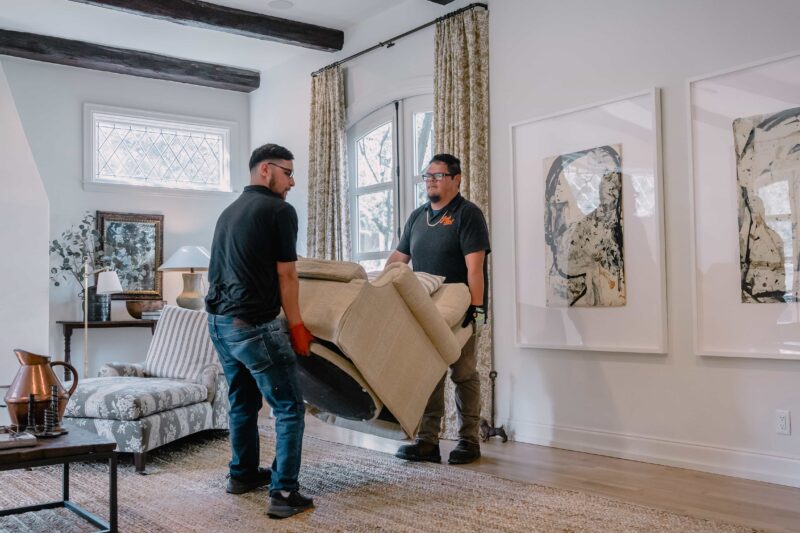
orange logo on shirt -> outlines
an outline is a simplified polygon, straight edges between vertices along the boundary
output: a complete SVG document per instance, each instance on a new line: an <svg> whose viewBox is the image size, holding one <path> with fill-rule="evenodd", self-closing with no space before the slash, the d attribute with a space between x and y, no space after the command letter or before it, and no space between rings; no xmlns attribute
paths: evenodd
<svg viewBox="0 0 800 533"><path fill-rule="evenodd" d="M451 225L454 223L454 219L450 215L446 214L441 218L440 223L443 225Z"/></svg>

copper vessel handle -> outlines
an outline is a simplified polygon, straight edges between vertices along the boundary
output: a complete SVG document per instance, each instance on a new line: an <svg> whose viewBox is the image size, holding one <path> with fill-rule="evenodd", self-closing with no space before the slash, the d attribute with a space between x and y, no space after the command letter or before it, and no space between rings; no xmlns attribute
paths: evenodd
<svg viewBox="0 0 800 533"><path fill-rule="evenodd" d="M57 366L58 365L63 366L67 368L72 372L73 378L73 383L69 391L68 390L68 395L71 396L77 387L78 383L78 374L75 368L71 365L67 363L60 361L54 361L49 363L51 367Z"/></svg>

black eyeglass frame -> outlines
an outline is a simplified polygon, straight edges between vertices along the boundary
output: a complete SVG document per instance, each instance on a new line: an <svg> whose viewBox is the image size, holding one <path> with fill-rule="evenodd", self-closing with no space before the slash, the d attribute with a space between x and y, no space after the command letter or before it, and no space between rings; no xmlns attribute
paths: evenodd
<svg viewBox="0 0 800 533"><path fill-rule="evenodd" d="M266 163L269 165L274 166L279 168L283 170L286 174L288 178L293 178L294 170L295 169L290 169L282 166L275 163L269 162Z"/></svg>

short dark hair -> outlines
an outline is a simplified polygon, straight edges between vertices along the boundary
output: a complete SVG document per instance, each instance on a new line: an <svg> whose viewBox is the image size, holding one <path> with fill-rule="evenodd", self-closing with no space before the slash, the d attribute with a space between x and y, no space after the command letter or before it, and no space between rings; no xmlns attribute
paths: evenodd
<svg viewBox="0 0 800 533"><path fill-rule="evenodd" d="M453 176L461 174L461 164L460 159L450 154L443 153L437 154L432 157L429 164L436 162L438 162L446 164L448 168L448 173Z"/></svg>
<svg viewBox="0 0 800 533"><path fill-rule="evenodd" d="M260 163L266 160L293 160L294 158L293 154L288 149L276 144L265 144L255 149L252 153L249 162L249 169L251 171Z"/></svg>

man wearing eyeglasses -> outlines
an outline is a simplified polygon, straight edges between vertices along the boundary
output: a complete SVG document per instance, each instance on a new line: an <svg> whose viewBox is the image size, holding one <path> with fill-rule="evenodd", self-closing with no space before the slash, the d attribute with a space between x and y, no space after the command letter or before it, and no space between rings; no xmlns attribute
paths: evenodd
<svg viewBox="0 0 800 533"><path fill-rule="evenodd" d="M461 356L451 367L451 378L455 385L456 405L459 417L459 442L449 456L449 464L468 464L479 458L480 382L476 367L475 341L476 317L485 313L484 304L487 292L486 256L490 251L489 234L483 213L478 206L462 197L459 192L461 177L460 160L451 154L438 154L433 157L423 175L429 202L412 212L404 228L399 244L387 261L387 265L396 262L411 262L413 270L443 276L446 283L464 283L469 287L471 303L461 326L473 328L473 334L462 350ZM406 460L440 462L439 437L444 409L444 376L428 401L415 444L401 446L395 456Z"/></svg>
<svg viewBox="0 0 800 533"><path fill-rule="evenodd" d="M296 374L296 355L308 356L312 336L303 324L299 306L299 282L295 266L298 223L296 210L284 200L293 186L293 154L285 148L274 144L267 144L255 150L250 159L251 182L242 193L220 216L215 229L208 275L209 289L206 301L209 331L229 386L229 424L232 453L226 492L240 494L271 484L268 514L271 518L286 518L314 506L312 499L300 494L298 481L304 426L304 405ZM262 394L275 414L276 450L271 470L259 467L259 440L257 418L262 405ZM289 327L278 317L282 307Z"/></svg>

